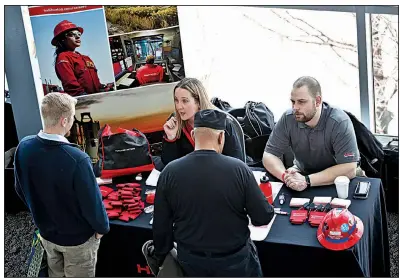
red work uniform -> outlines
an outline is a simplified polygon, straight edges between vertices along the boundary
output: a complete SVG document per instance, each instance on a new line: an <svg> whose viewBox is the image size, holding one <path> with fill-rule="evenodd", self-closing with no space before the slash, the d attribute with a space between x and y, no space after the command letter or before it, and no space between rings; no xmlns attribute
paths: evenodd
<svg viewBox="0 0 400 278"><path fill-rule="evenodd" d="M101 84L97 74L97 70L92 60L87 56L81 54L77 52L67 51L59 54L56 61L55 68L56 73L59 79L61 80L63 88L65 92L72 96L76 96L80 95L84 93L90 94L100 92Z"/></svg>
<svg viewBox="0 0 400 278"><path fill-rule="evenodd" d="M140 85L143 85L149 83L158 82L162 82L163 78L164 71L162 67L158 65L146 64L138 69L137 72L136 77L138 80Z"/></svg>

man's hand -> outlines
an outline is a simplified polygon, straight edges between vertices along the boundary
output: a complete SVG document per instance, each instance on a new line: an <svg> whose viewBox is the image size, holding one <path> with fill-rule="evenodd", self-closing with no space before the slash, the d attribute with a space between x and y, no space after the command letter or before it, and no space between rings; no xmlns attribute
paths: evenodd
<svg viewBox="0 0 400 278"><path fill-rule="evenodd" d="M298 172L294 172L292 173L287 173L285 176L285 184L290 188L297 191L302 191L306 189L307 187L307 183L304 176L302 175Z"/></svg>
<svg viewBox="0 0 400 278"><path fill-rule="evenodd" d="M297 172L299 173L300 171L297 167L293 166L289 168L285 171L285 172L289 174L293 174Z"/></svg>
<svg viewBox="0 0 400 278"><path fill-rule="evenodd" d="M104 236L101 234L95 233L95 237L96 239L100 239Z"/></svg>

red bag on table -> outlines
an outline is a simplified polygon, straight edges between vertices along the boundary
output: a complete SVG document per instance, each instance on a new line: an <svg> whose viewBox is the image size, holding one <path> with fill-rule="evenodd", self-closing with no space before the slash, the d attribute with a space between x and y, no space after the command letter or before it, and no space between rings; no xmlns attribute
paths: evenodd
<svg viewBox="0 0 400 278"><path fill-rule="evenodd" d="M150 171L154 170L154 164L150 152L150 147L147 139L143 133L136 129L129 130L118 128L116 133L112 133L110 125L105 125L99 132L99 140L98 155L99 159L94 168L96 175L104 179Z"/></svg>

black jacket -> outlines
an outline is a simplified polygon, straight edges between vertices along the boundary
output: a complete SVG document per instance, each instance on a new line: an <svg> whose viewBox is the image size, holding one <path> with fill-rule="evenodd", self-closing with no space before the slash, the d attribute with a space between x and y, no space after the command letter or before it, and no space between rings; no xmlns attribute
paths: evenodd
<svg viewBox="0 0 400 278"><path fill-rule="evenodd" d="M163 137L163 143L162 150L161 159L164 165L166 165L170 162L174 160L182 157L194 151L194 143L186 127L183 127L182 132L180 137L172 142L165 140L166 136ZM230 121L227 121L227 124L225 132L225 142L222 154L240 159L240 160L244 161L244 152L240 144L240 139Z"/></svg>

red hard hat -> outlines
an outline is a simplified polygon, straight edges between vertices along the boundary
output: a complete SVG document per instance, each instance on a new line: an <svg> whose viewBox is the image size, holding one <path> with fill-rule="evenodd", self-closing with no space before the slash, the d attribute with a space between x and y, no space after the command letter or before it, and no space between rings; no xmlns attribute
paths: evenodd
<svg viewBox="0 0 400 278"><path fill-rule="evenodd" d="M335 208L326 214L322 222L321 222L317 231L317 238L321 245L328 249L337 251L346 249L351 247L359 241L363 234L364 226L360 218L359 218L346 209L339 208Z"/></svg>
<svg viewBox="0 0 400 278"><path fill-rule="evenodd" d="M55 46L57 42L56 38L61 34L69 30L73 30L75 29L79 31L82 34L84 30L83 29L82 27L79 27L67 20L64 20L59 23L58 23L54 29L54 36L51 42L51 44Z"/></svg>

